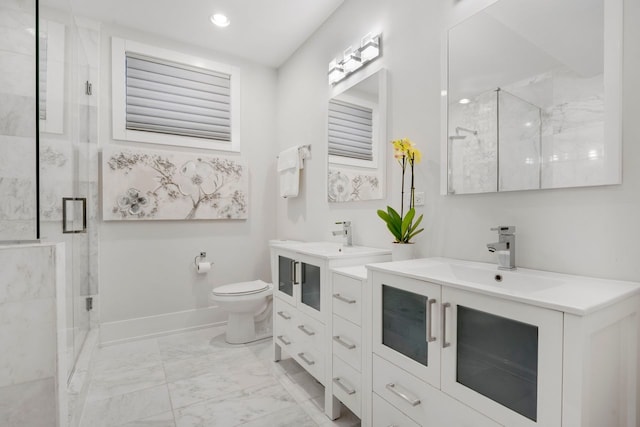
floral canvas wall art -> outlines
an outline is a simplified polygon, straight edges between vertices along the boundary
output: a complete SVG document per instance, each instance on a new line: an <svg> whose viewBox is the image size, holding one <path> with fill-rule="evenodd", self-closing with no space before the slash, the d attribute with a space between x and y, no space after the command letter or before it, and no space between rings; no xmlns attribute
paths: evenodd
<svg viewBox="0 0 640 427"><path fill-rule="evenodd" d="M237 219L246 219L248 212L248 173L246 165L238 158L227 157L208 154L197 154L148 150L143 151L126 149L119 147L109 147L104 149L102 158L103 182L103 219L108 220L160 220Z"/></svg>
<svg viewBox="0 0 640 427"><path fill-rule="evenodd" d="M378 172L364 172L360 170L344 168L330 167L328 173L328 202L344 202L379 199L383 198L381 180Z"/></svg>

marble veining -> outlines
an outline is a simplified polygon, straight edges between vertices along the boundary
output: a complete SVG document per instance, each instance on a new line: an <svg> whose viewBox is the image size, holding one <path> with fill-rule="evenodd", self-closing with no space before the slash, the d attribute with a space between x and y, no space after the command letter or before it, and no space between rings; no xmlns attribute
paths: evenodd
<svg viewBox="0 0 640 427"><path fill-rule="evenodd" d="M89 394L80 427L105 426L156 427L224 426L273 427L359 426L359 420L346 409L339 420L331 421L323 413L324 387L292 359L286 358L277 363L272 361L271 340L265 340L245 345L231 345L224 342L224 328L210 328L152 339L109 346L97 350ZM156 385L151 384L155 378L157 366L164 370L165 381ZM135 384L145 387L134 391L130 388Z"/></svg>
<svg viewBox="0 0 640 427"><path fill-rule="evenodd" d="M53 377L46 379L28 382L12 386L4 387L0 387L0 426L9 426L49 427L55 425L56 413L55 399L51 397L55 394L55 382Z"/></svg>

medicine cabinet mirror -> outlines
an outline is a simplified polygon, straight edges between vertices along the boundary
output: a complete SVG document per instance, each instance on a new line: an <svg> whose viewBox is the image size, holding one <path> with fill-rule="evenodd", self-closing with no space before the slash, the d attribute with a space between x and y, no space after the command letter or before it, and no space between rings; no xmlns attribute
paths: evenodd
<svg viewBox="0 0 640 427"><path fill-rule="evenodd" d="M448 30L446 90L442 92L446 113L446 135L443 142L447 167L444 171L442 193L455 194L620 184L621 180L621 75L622 53L622 0L500 0Z"/></svg>
<svg viewBox="0 0 640 427"><path fill-rule="evenodd" d="M384 198L385 176L384 159L386 135L387 82L385 68L364 69L354 74L331 89L331 94L328 104L328 136L327 140L328 154L327 195L329 202L345 202L378 199Z"/></svg>

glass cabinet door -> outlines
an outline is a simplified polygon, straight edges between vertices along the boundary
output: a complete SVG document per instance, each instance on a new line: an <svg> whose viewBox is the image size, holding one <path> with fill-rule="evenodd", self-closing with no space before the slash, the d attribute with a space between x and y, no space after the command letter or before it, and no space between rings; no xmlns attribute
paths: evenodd
<svg viewBox="0 0 640 427"><path fill-rule="evenodd" d="M457 309L457 341L456 364L456 381L469 388L534 421L537 419L538 338L538 326L532 325L467 307L458 304Z"/></svg>
<svg viewBox="0 0 640 427"><path fill-rule="evenodd" d="M280 255L278 258L278 291L293 298L294 275L295 273L295 261L287 257Z"/></svg>
<svg viewBox="0 0 640 427"><path fill-rule="evenodd" d="M321 280L320 267L303 262L301 262L301 303L319 312L321 309Z"/></svg>
<svg viewBox="0 0 640 427"><path fill-rule="evenodd" d="M439 388L440 374L440 357L438 325L440 294L440 286L430 283L375 271L373 275L373 346L374 352L397 365L402 367L426 382Z"/></svg>
<svg viewBox="0 0 640 427"><path fill-rule="evenodd" d="M502 424L516 427L523 426L561 426L562 376L562 313L521 303L445 287L442 293L443 304L449 303L443 315L445 345L442 350L442 390Z"/></svg>
<svg viewBox="0 0 640 427"><path fill-rule="evenodd" d="M423 365L428 367L428 349L426 337L427 325L426 313L428 297L423 295L410 292L383 284L382 289L382 344L406 356Z"/></svg>

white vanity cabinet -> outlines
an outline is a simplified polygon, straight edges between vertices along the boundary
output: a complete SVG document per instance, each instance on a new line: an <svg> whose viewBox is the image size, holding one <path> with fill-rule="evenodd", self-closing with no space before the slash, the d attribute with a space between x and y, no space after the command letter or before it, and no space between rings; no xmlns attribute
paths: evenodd
<svg viewBox="0 0 640 427"><path fill-rule="evenodd" d="M332 381L330 385L333 394L341 403L345 405L357 416L362 418L363 392L367 386L363 382L363 370L365 353L363 346L366 337L363 336L363 314L362 310L363 300L366 296L367 272L364 266L336 268L332 272L332 340L331 344L332 352Z"/></svg>
<svg viewBox="0 0 640 427"><path fill-rule="evenodd" d="M534 275L527 271L503 273L478 263L474 270L455 267L455 260L428 259L368 265L372 297L372 400L384 401L400 411L397 421L385 419L386 425L407 425L406 416L418 425L457 427L497 426L520 427L637 427L636 410L638 402L638 340L640 301L640 286L634 283L599 280L562 275ZM486 282L474 283L469 278L483 278L486 269ZM373 425L380 425L373 407ZM491 283L495 277L507 284ZM447 276L453 270L458 276Z"/></svg>
<svg viewBox="0 0 640 427"><path fill-rule="evenodd" d="M339 416L339 403L332 394L333 388L339 388L344 394L345 401L353 401L360 398L360 388L355 379L354 359L347 356L336 360L335 367L337 378L334 382L334 356L332 352L332 344L342 345L346 352L354 343L346 331L340 324L340 319L335 326L339 332L334 333L332 302L340 300L341 295L333 296L332 291L332 274L330 273L333 268L389 261L391 256L389 250L360 247L344 247L340 244L322 242L316 243L309 243L271 244L271 254L272 276L274 287L274 327L273 331L274 361L280 361L283 350L325 386L325 412L332 420ZM352 397L352 386L358 386L357 398ZM356 344L357 351L361 352L360 344ZM351 298L347 295L343 299Z"/></svg>

